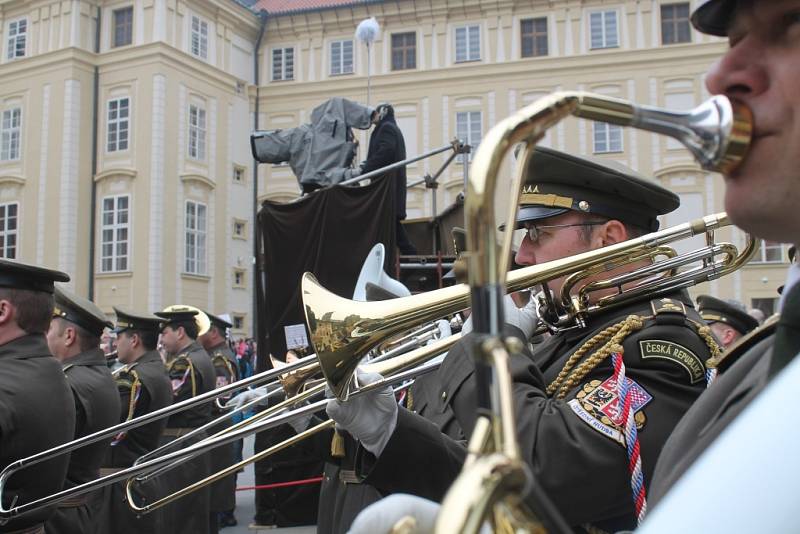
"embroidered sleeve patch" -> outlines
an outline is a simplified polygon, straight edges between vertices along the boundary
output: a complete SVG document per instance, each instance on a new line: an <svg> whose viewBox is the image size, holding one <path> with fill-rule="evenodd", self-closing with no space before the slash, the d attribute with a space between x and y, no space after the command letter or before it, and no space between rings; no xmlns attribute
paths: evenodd
<svg viewBox="0 0 800 534"><path fill-rule="evenodd" d="M641 355L642 359L654 358L670 360L676 363L686 370L689 376L690 383L693 384L705 378L705 367L701 359L689 349L679 344L673 342L661 340L644 340L639 342Z"/></svg>
<svg viewBox="0 0 800 534"><path fill-rule="evenodd" d="M570 400L568 404L578 417L595 430L625 447L625 439L621 429L622 422L615 378L611 377L604 381L593 380L583 386L574 399ZM647 419L642 410L652 399L651 395L641 386L630 378L625 378L632 396L631 410L635 414L634 419L638 429L642 429Z"/></svg>

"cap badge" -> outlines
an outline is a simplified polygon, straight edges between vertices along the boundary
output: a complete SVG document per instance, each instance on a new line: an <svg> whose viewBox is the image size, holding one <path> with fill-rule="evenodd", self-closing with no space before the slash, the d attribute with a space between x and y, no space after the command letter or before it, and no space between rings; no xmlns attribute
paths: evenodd
<svg viewBox="0 0 800 534"><path fill-rule="evenodd" d="M579 209L583 211L588 212L590 208L590 204L587 201L583 200L578 203L578 205Z"/></svg>

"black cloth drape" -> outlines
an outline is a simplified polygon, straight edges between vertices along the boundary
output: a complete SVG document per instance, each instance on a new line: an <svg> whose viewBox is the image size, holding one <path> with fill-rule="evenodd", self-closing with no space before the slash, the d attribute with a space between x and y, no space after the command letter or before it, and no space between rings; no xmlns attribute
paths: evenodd
<svg viewBox="0 0 800 534"><path fill-rule="evenodd" d="M265 284L263 296L258 308L266 313L261 319L266 325L269 351L259 351L258 371L269 369L268 352L282 361L286 354L285 326L305 323L302 306L300 282L304 272L311 271L325 288L343 297L351 298L363 262L372 247L379 242L385 245L387 252L385 268L395 266L395 221L396 217L394 180L381 178L364 187L335 186L319 190L292 203L282 204L266 201L259 212L258 221L264 252L262 262Z"/></svg>

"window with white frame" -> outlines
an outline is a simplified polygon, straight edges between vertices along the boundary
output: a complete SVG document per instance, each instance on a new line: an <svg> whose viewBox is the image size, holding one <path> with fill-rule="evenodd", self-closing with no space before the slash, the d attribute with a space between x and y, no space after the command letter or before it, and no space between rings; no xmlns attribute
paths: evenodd
<svg viewBox="0 0 800 534"><path fill-rule="evenodd" d="M129 195L124 195L104 197L102 203L101 228L101 253L100 257L101 263L101 272L116 272L128 270L129 242Z"/></svg>
<svg viewBox="0 0 800 534"><path fill-rule="evenodd" d="M241 314L232 314L232 330L243 330L244 328L245 316Z"/></svg>
<svg viewBox="0 0 800 534"><path fill-rule="evenodd" d="M238 268L233 268L233 287L238 288L246 288L246 270Z"/></svg>
<svg viewBox="0 0 800 534"><path fill-rule="evenodd" d="M193 15L191 19L191 53L195 56L204 59L208 59L208 23L197 16Z"/></svg>
<svg viewBox="0 0 800 534"><path fill-rule="evenodd" d="M674 44L691 42L690 13L690 6L688 2L661 5L661 31L663 44Z"/></svg>
<svg viewBox="0 0 800 534"><path fill-rule="evenodd" d="M339 41L334 41L330 43L330 75L352 74L354 72L353 67L353 40L341 40Z"/></svg>
<svg viewBox="0 0 800 534"><path fill-rule="evenodd" d="M12 161L20 159L21 136L21 108L11 108L3 111L0 123L0 161Z"/></svg>
<svg viewBox="0 0 800 534"><path fill-rule="evenodd" d="M392 33L391 40L391 70L403 70L416 68L416 32Z"/></svg>
<svg viewBox="0 0 800 534"><path fill-rule="evenodd" d="M6 57L10 60L25 57L26 51L28 23L27 19L23 18L18 20L11 21L8 26L7 48Z"/></svg>
<svg viewBox="0 0 800 534"><path fill-rule="evenodd" d="M520 21L521 49L521 57L539 57L548 55L548 21L547 17L536 17L538 18L524 19Z"/></svg>
<svg viewBox="0 0 800 534"><path fill-rule="evenodd" d="M471 151L467 159L471 161L471 156L476 150L482 139L482 115L480 111L456 112L456 136L465 143L471 145Z"/></svg>
<svg viewBox="0 0 800 534"><path fill-rule="evenodd" d="M133 6L118 9L113 11L113 24L112 28L113 32L112 47L117 47L126 46L132 44L133 12Z"/></svg>
<svg viewBox="0 0 800 534"><path fill-rule="evenodd" d="M782 263L788 261L788 256L786 252L787 247L783 244L776 242L762 239L758 243L758 250L751 261L754 263Z"/></svg>
<svg viewBox="0 0 800 534"><path fill-rule="evenodd" d="M598 49L618 47L619 43L617 16L617 10L606 10L602 11L597 11L590 13L590 40L592 49Z"/></svg>
<svg viewBox="0 0 800 534"><path fill-rule="evenodd" d="M16 259L16 247L18 235L18 214L19 206L16 202L0 204L0 258L11 259Z"/></svg>
<svg viewBox="0 0 800 534"><path fill-rule="evenodd" d="M128 97L122 97L114 99L108 101L107 116L107 152L123 151L128 149L130 112L130 101Z"/></svg>
<svg viewBox="0 0 800 534"><path fill-rule="evenodd" d="M206 155L206 110L192 103L189 107L189 127L188 154L190 158L198 160L204 160Z"/></svg>
<svg viewBox="0 0 800 534"><path fill-rule="evenodd" d="M206 275L206 250L207 228L207 205L193 201L186 201L185 226L185 272L191 274Z"/></svg>
<svg viewBox="0 0 800 534"><path fill-rule="evenodd" d="M245 183L245 168L238 165L234 165L233 170L232 179L234 183L241 184Z"/></svg>
<svg viewBox="0 0 800 534"><path fill-rule="evenodd" d="M294 80L294 48L289 47L287 48L276 48L272 50L272 81L279 81Z"/></svg>
<svg viewBox="0 0 800 534"><path fill-rule="evenodd" d="M460 62L477 61L481 59L480 32L480 25L472 25L457 27L455 33L456 63Z"/></svg>
<svg viewBox="0 0 800 534"><path fill-rule="evenodd" d="M622 126L611 124L603 122L593 122L593 149L594 153L611 153L623 151L622 132Z"/></svg>

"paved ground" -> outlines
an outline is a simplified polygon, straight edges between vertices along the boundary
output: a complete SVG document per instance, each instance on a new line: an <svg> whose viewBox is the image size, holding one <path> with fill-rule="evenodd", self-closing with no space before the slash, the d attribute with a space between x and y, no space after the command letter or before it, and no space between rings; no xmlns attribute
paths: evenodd
<svg viewBox="0 0 800 534"><path fill-rule="evenodd" d="M239 524L235 527L228 527L220 530L220 534L258 534L262 533L277 534L316 534L316 527L303 527L260 529L252 526L255 510L255 494L253 490L237 492L237 506L235 514ZM245 467L245 472L240 474L237 479L237 486L255 486L253 463ZM253 454L254 437L250 436L244 440L244 454L247 458Z"/></svg>

